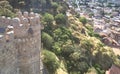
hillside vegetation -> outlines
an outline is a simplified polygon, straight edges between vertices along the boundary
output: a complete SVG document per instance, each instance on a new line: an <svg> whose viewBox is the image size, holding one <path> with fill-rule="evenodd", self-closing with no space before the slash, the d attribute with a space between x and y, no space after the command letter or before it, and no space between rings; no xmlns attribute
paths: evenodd
<svg viewBox="0 0 120 74"><path fill-rule="evenodd" d="M104 74L106 70L108 70L112 65L113 64L120 66L120 60L119 56L114 55L114 53L111 48L103 44L100 40L101 39L99 35L94 33L93 30L92 24L90 24L88 23L86 18L84 17L77 16L77 14L71 14L75 11L69 9L65 2L61 0L38 0L41 5L41 7L42 11L40 12L41 18L41 24L45 25L44 26L44 30L42 30L42 40L43 46L42 55L42 59L45 67L46 67L50 74ZM24 9L29 8L31 7L25 5L31 2L26 2L29 0L18 0L18 2L16 4L22 5L19 7L11 2L16 0L7 0L7 6L8 4L10 8L3 6L5 10L8 10L9 12L5 14L3 10L3 13L1 10L0 15L10 16L14 16L13 15L17 8L20 9ZM3 1L0 1L0 6L2 6L1 2Z"/></svg>

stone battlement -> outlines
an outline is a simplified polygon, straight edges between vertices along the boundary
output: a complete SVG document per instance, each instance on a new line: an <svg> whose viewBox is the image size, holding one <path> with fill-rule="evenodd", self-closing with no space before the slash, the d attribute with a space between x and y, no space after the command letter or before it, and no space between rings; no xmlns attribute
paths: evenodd
<svg viewBox="0 0 120 74"><path fill-rule="evenodd" d="M3 41L10 39L9 40L13 39L11 40L15 39L19 38L17 39L25 38L26 40L30 40L28 39L33 36L37 36L38 35L41 28L40 21L40 19L39 14L31 12L30 13L26 12L21 13L23 12L17 12L17 16L14 18L7 17L3 16L0 17L0 30L1 28L0 38L0 42ZM3 31L4 29L4 32L1 32Z"/></svg>
<svg viewBox="0 0 120 74"><path fill-rule="evenodd" d="M40 27L40 19L38 14L37 13L29 12L31 13L25 12L23 14L20 12L18 12L17 15L17 17L12 19L12 24L14 28L14 35L17 37L25 37L31 35L35 36L34 35L33 33L37 33L35 32L39 31Z"/></svg>
<svg viewBox="0 0 120 74"><path fill-rule="evenodd" d="M35 25L40 24L40 19L39 14L33 12L27 13L29 12L22 12L24 13L20 12L16 12L18 13L15 15L18 15L14 18L2 16L0 18L0 27L7 27L8 25L12 25L17 24L14 26L20 26L21 27L22 26L27 28L29 25Z"/></svg>

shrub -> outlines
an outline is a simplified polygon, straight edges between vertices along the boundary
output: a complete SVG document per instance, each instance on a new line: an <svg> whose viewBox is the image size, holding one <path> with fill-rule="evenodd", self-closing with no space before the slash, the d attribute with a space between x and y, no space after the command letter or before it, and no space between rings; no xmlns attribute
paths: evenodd
<svg viewBox="0 0 120 74"><path fill-rule="evenodd" d="M44 64L47 68L50 73L51 74L55 74L56 71L59 67L60 66L59 61L57 58L57 56L52 52L47 50L43 50L42 52L43 58L43 62Z"/></svg>
<svg viewBox="0 0 120 74"><path fill-rule="evenodd" d="M90 50L91 49L95 46L94 45L90 40L84 40L86 39L82 40L81 41L81 46L82 48Z"/></svg>
<svg viewBox="0 0 120 74"><path fill-rule="evenodd" d="M55 2L52 2L52 7L55 11L57 9L59 5Z"/></svg>
<svg viewBox="0 0 120 74"><path fill-rule="evenodd" d="M54 41L52 37L48 34L44 32L42 32L42 39L41 39L43 43L43 46L46 48L51 49Z"/></svg>
<svg viewBox="0 0 120 74"><path fill-rule="evenodd" d="M74 47L70 45L65 45L67 46L64 46L61 52L63 53L61 53L63 57L67 59L67 58L70 59L68 58L74 51Z"/></svg>
<svg viewBox="0 0 120 74"><path fill-rule="evenodd" d="M66 24L66 18L64 14L60 13L61 14L57 14L55 17L55 20L57 24Z"/></svg>
<svg viewBox="0 0 120 74"><path fill-rule="evenodd" d="M57 10L59 6L57 2L53 2L51 3L52 7L52 14L55 16L56 15L58 11Z"/></svg>
<svg viewBox="0 0 120 74"><path fill-rule="evenodd" d="M79 18L80 22L83 22L81 23L85 24L87 23L87 19L85 17L81 17Z"/></svg>
<svg viewBox="0 0 120 74"><path fill-rule="evenodd" d="M110 51L105 52L107 51L99 51L98 49L98 51L94 57L94 61L95 61L94 65L97 64L98 64L100 69L104 70L108 70L112 65L114 63L113 60L113 56L111 55L106 54L109 52L110 54ZM105 50L107 49L102 49ZM104 62L104 63L103 64L103 62Z"/></svg>
<svg viewBox="0 0 120 74"><path fill-rule="evenodd" d="M66 11L63 6L59 6L58 8L58 12L61 13L65 13Z"/></svg>
<svg viewBox="0 0 120 74"><path fill-rule="evenodd" d="M71 37L72 36L70 30L65 27L61 27L55 30L54 31L54 39L57 41L63 41L61 42L66 43Z"/></svg>
<svg viewBox="0 0 120 74"><path fill-rule="evenodd" d="M1 8L0 12L0 16L13 17L15 16L14 13L7 9L2 10Z"/></svg>
<svg viewBox="0 0 120 74"><path fill-rule="evenodd" d="M52 14L46 13L45 14L43 17L43 21L47 23L47 25L52 24L52 23L54 20L54 18Z"/></svg>
<svg viewBox="0 0 120 74"><path fill-rule="evenodd" d="M55 42L53 46L52 45L53 49L52 51L57 55L59 55L61 52L61 43L59 42Z"/></svg>
<svg viewBox="0 0 120 74"><path fill-rule="evenodd" d="M9 3L8 1L0 1L0 15L2 16L13 17L14 15L14 13L12 11L12 7Z"/></svg>

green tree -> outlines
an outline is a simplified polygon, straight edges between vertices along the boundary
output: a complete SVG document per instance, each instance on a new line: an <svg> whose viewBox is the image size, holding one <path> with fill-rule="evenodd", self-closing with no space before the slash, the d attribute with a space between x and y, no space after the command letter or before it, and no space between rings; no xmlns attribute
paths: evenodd
<svg viewBox="0 0 120 74"><path fill-rule="evenodd" d="M41 39L43 43L43 46L48 49L51 49L54 41L52 37L48 34L44 32L42 32L42 39Z"/></svg>
<svg viewBox="0 0 120 74"><path fill-rule="evenodd" d="M88 55L85 54L84 50L82 50L80 46L76 45L74 46L69 45L65 46L62 50L62 53L61 53L63 57L64 57L67 64L66 64L68 72L70 73L68 74L84 74L86 71L87 73L87 71L89 67L89 65L87 61Z"/></svg>
<svg viewBox="0 0 120 74"><path fill-rule="evenodd" d="M53 15L55 16L57 13L57 9L59 6L57 2L52 2L52 3Z"/></svg>
<svg viewBox="0 0 120 74"><path fill-rule="evenodd" d="M61 52L62 47L69 41L70 44L71 40L71 36L72 37L71 33L68 29L64 27L62 27L55 29L53 32L53 37L55 41L54 44L53 48L53 52L57 53L55 54L60 54Z"/></svg>
<svg viewBox="0 0 120 74"><path fill-rule="evenodd" d="M85 17L81 17L79 18L80 22L83 22L81 23L85 24L87 23L87 19Z"/></svg>
<svg viewBox="0 0 120 74"><path fill-rule="evenodd" d="M4 0L2 1L0 1L0 15L3 16L12 17L14 15L12 11L13 9L11 5L10 5L8 1Z"/></svg>
<svg viewBox="0 0 120 74"><path fill-rule="evenodd" d="M52 2L52 8L56 11L59 5L58 6L57 2Z"/></svg>
<svg viewBox="0 0 120 74"><path fill-rule="evenodd" d="M100 69L104 70L108 70L112 65L114 63L113 60L114 57L111 55L109 55L103 51L99 51L99 49L97 54L96 52L96 55L94 57L94 62L95 60L94 65L98 65ZM110 54L110 51L106 51L109 52Z"/></svg>
<svg viewBox="0 0 120 74"><path fill-rule="evenodd" d="M63 24L61 25L66 24L66 16L64 14L60 13L59 15L58 13L55 17L55 20L57 24Z"/></svg>
<svg viewBox="0 0 120 74"><path fill-rule="evenodd" d="M66 60L70 58L67 58L73 53L74 53L75 50L74 49L76 48L71 45L67 45L63 47L61 52L63 52L61 54Z"/></svg>
<svg viewBox="0 0 120 74"><path fill-rule="evenodd" d="M64 45L70 38L71 40L72 35L70 31L70 30L65 27L61 27L55 30L54 31L54 40L58 42L61 41L62 41Z"/></svg>
<svg viewBox="0 0 120 74"><path fill-rule="evenodd" d="M48 25L52 24L54 20L54 18L52 14L46 13L45 14L43 17L43 21Z"/></svg>
<svg viewBox="0 0 120 74"><path fill-rule="evenodd" d="M42 52L43 58L43 62L44 64L47 68L50 74L55 74L56 71L59 67L60 66L59 61L56 55L52 52L44 49Z"/></svg>
<svg viewBox="0 0 120 74"><path fill-rule="evenodd" d="M45 13L42 19L43 24L45 28L44 27L44 31L51 35L52 35L53 24L54 18L52 14L46 13Z"/></svg>

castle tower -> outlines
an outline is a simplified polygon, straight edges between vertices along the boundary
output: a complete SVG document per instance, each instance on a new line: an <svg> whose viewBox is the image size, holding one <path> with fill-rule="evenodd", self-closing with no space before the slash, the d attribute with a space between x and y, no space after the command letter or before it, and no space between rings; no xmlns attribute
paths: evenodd
<svg viewBox="0 0 120 74"><path fill-rule="evenodd" d="M14 32L14 36L15 40L14 39L15 45L16 47L14 48L18 50L17 59L18 57L18 74L40 74L40 43L41 45L40 41L41 43L40 37L41 39L40 28L41 30L40 26L40 22L39 24L40 19L39 18L38 19L39 15L35 15L32 11L29 15L27 12L24 12L24 15L18 17L13 19Z"/></svg>
<svg viewBox="0 0 120 74"><path fill-rule="evenodd" d="M11 19L12 18L0 17L0 23L2 23L2 26L1 24L0 29L3 28L4 30L4 32L0 33L0 74L40 74L41 61L40 57L41 41L41 31L40 18L38 14L36 13L30 12L32 13L24 12L22 15L22 12L18 12L17 15L19 15L15 18ZM12 25L13 26L8 26L8 25Z"/></svg>

